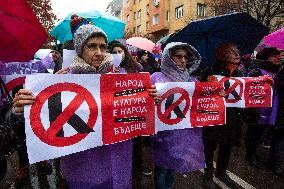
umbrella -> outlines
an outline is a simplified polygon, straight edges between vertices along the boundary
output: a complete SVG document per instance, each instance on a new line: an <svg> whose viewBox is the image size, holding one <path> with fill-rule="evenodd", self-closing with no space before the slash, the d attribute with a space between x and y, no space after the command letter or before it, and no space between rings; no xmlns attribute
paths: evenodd
<svg viewBox="0 0 284 189"><path fill-rule="evenodd" d="M149 52L153 52L152 51L155 46L155 43L154 43L146 38L138 37L133 37L128 39L127 38L126 43L129 45L131 45L138 48L149 51Z"/></svg>
<svg viewBox="0 0 284 189"><path fill-rule="evenodd" d="M166 43L166 41L174 34L170 34L168 35L167 35L163 37L158 41L157 40L157 44L164 45L162 44Z"/></svg>
<svg viewBox="0 0 284 189"><path fill-rule="evenodd" d="M47 35L43 27L39 22L30 6L28 4L26 0L0 0L0 45L0 61L9 62L14 62L12 61L21 62L28 61L33 58L34 54L47 39Z"/></svg>
<svg viewBox="0 0 284 189"><path fill-rule="evenodd" d="M89 19L95 25L99 27L104 30L104 31L107 35L109 43L110 42L116 39L122 38L124 37L124 33L125 23L117 18L113 16L103 13L98 12L100 11L93 11L89 12L85 12L76 14L81 17ZM70 23L71 17L73 13L70 13L67 17L56 26L50 33L50 34L62 43L66 42L64 41L72 40L72 36L71 32Z"/></svg>
<svg viewBox="0 0 284 189"><path fill-rule="evenodd" d="M263 45L266 46L274 47L279 48L284 50L284 28L282 28L272 33L265 37L264 36L264 40Z"/></svg>
<svg viewBox="0 0 284 189"><path fill-rule="evenodd" d="M202 60L201 67L205 67L209 66L212 68L215 63L215 51L217 47L221 44L226 43L233 43L237 45L242 55L247 54L251 54L260 41L264 36L268 34L269 29L261 23L256 20L247 13L234 13L205 19L192 22L180 31L175 34L168 39L166 43L173 42L184 42L189 44L195 47L202 56ZM166 46L164 44L162 47Z"/></svg>

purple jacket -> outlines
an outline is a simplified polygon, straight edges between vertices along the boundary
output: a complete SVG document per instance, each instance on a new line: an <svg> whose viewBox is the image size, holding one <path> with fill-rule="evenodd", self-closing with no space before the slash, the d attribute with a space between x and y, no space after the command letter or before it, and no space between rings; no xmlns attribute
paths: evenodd
<svg viewBox="0 0 284 189"><path fill-rule="evenodd" d="M258 123L262 125L267 124L271 125L275 125L277 116L278 104L279 100L278 95L278 93L274 86L273 89L272 108L260 108L259 111L260 113ZM260 69L261 75L267 75L271 76L275 84L277 81L277 77L278 75L272 72L266 71L268 70Z"/></svg>
<svg viewBox="0 0 284 189"><path fill-rule="evenodd" d="M165 131L159 132L154 136L151 137L151 142L152 152L153 158L155 165L160 166L164 168L173 170L181 173L185 172L189 172L201 169L205 167L205 161L203 145L202 136L202 128L194 128L192 129L186 129L169 131ZM162 61L161 68L162 72L158 72L154 73L151 77L152 83L176 82L176 80L172 79L175 73L172 60L168 56L167 48L165 48ZM193 77L189 75L178 77L181 78L187 78L187 81L198 81ZM167 68L171 68L171 73L169 69L166 75L163 69ZM195 49L188 45L191 51L194 51ZM172 77L168 77L169 73L170 73ZM178 73L175 74L180 76ZM195 68L199 67L197 65Z"/></svg>
<svg viewBox="0 0 284 189"><path fill-rule="evenodd" d="M115 144L98 147L85 151L63 157L61 157L61 169L64 178L67 182L70 189L132 189L132 141L131 140ZM84 63L82 59L76 58L72 67L72 73L94 73L92 68ZM105 61L99 69L101 73L105 73L111 65L108 61Z"/></svg>

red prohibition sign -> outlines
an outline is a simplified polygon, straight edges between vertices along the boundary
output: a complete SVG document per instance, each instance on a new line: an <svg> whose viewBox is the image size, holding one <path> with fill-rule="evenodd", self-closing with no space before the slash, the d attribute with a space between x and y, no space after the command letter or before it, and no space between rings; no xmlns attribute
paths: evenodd
<svg viewBox="0 0 284 189"><path fill-rule="evenodd" d="M91 128L93 128L96 122L98 114L98 109L97 104L92 95L88 90L81 86L77 84L71 83L59 83L46 88L37 95L33 104L30 111L30 121L31 127L36 136L42 141L48 145L60 147L69 146L77 143L84 139L89 133L83 134L78 133L72 136L66 137L55 137L58 132L85 100L89 106L90 112L89 118L87 124ZM43 105L48 98L55 94L59 93L64 91L68 91L73 92L78 94L75 97L70 103L56 119L50 126L47 130L43 127L40 116Z"/></svg>
<svg viewBox="0 0 284 189"><path fill-rule="evenodd" d="M19 77L12 80L7 83L6 85L8 92L12 91L15 87L23 85L25 82L25 76L21 76L23 77Z"/></svg>
<svg viewBox="0 0 284 189"><path fill-rule="evenodd" d="M239 85L240 87L240 91L238 95L241 97L242 97L243 93L243 83L239 80L235 78L229 78L225 77L223 78L219 81L224 83L228 80L233 80L235 81L233 85L229 87L226 91L226 96L233 92ZM226 99L228 98L225 99L227 103L235 103L239 101L239 99Z"/></svg>
<svg viewBox="0 0 284 189"><path fill-rule="evenodd" d="M183 115L186 115L187 111L188 112L190 105L190 101L188 92L185 89L177 87L169 90L161 96L162 100L162 101L166 99L169 96L173 94L180 93L182 96L175 102L163 113L162 114L161 107L161 102L157 108L157 113L159 118L162 122L167 124L172 125L179 123L184 118L180 118L178 117L174 119L169 119L167 118L174 109L174 108L180 104L185 100L186 101L186 105L184 109L182 111Z"/></svg>

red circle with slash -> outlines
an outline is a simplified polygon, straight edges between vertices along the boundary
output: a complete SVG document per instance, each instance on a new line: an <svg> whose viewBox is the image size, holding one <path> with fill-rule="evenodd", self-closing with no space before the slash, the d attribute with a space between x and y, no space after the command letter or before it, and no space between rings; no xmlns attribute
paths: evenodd
<svg viewBox="0 0 284 189"><path fill-rule="evenodd" d="M81 105L82 103L86 101L89 107L90 113L89 118L87 124L92 130L97 120L98 113L98 109L97 104L92 94L88 90L81 86L77 84L71 83L59 83L46 88L42 91L36 96L35 101L31 107L30 114L30 124L33 131L38 138L45 143L49 145L54 146L60 147L69 146L77 143L84 139L90 133L82 134L78 133L72 136L66 137L57 137L56 135L58 132L68 120L75 112ZM50 97L54 95L64 91L72 92L76 93L76 96L50 126L47 130L43 127L41 120L41 116L40 116L42 108L44 104L48 99Z"/></svg>
<svg viewBox="0 0 284 189"><path fill-rule="evenodd" d="M224 83L229 80L233 80L235 81L233 85L228 88L225 92L226 92L226 96L227 96L232 92L239 86L240 86L240 90L239 94L238 94L240 98L242 98L243 92L243 83L239 80L235 78L229 78L225 77L223 78L219 81ZM239 99L231 99L225 98L226 102L229 103L235 103L239 101Z"/></svg>
<svg viewBox="0 0 284 189"><path fill-rule="evenodd" d="M173 94L180 93L181 95L178 100L171 105L164 113L162 113L161 108L161 102L158 106L157 109L157 113L160 120L164 123L169 125L173 125L178 123L182 121L183 118L180 118L178 117L174 119L168 119L168 115L173 111L175 107L182 103L185 99L186 103L186 105L184 109L182 111L183 115L186 115L187 111L188 112L190 105L190 100L188 92L185 89L177 87L169 90L161 96L162 100L162 101L166 99L169 96Z"/></svg>

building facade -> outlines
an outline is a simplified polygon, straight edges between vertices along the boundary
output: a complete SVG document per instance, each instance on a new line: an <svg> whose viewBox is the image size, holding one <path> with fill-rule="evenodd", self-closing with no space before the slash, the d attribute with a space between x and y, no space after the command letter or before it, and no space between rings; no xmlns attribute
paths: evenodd
<svg viewBox="0 0 284 189"><path fill-rule="evenodd" d="M126 38L134 36L141 36L146 37L154 41L158 40L162 37L169 34L173 33L181 29L189 23L194 20L201 19L212 15L209 10L208 0L123 0L123 19L126 23L126 27L125 31L126 35Z"/></svg>

